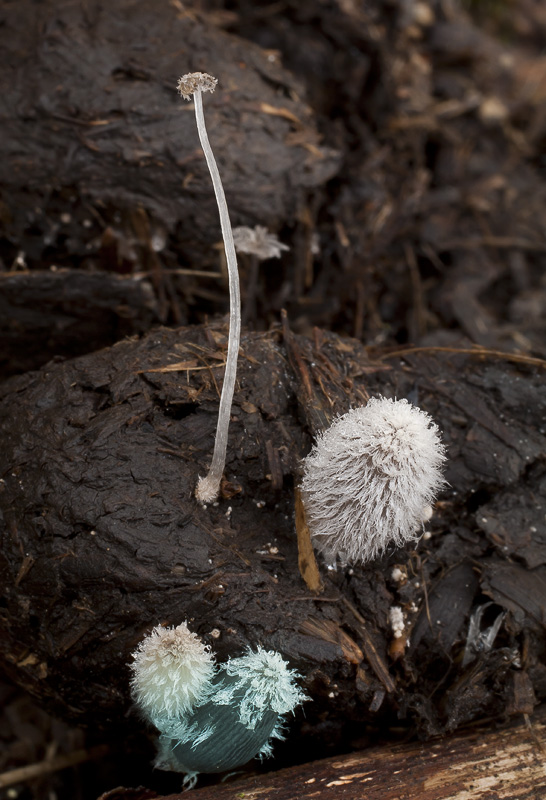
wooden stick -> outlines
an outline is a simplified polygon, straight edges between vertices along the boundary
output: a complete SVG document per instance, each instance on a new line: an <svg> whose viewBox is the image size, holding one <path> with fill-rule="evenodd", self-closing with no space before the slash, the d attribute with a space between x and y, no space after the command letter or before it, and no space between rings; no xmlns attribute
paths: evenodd
<svg viewBox="0 0 546 800"><path fill-rule="evenodd" d="M107 754L109 750L108 745L99 745L89 749L80 749L68 754L60 755L56 757L5 772L0 774L0 789L17 784L24 783L43 776L84 762L101 758Z"/></svg>
<svg viewBox="0 0 546 800"><path fill-rule="evenodd" d="M295 800L409 800L525 800L533 800L546 797L546 705L530 719L524 718L498 729L475 730L432 742L381 746L238 781L228 785L206 787L180 795L170 795L162 800Z"/></svg>
<svg viewBox="0 0 546 800"><path fill-rule="evenodd" d="M392 351L378 356L379 361L397 357L403 357L407 355L419 352L444 352L456 355L461 354L475 356L480 356L503 359L509 361L526 364L533 366L546 367L546 360L516 353L512 353L476 347L477 348L457 348L434 346L425 346L421 347L409 347Z"/></svg>

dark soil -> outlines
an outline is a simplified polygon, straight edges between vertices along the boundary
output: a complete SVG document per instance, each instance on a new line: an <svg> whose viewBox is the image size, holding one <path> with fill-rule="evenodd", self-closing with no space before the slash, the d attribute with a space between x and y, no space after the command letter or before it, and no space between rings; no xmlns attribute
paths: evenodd
<svg viewBox="0 0 546 800"><path fill-rule="evenodd" d="M546 361L546 174L543 154L546 141L546 19L540 7L523 0L476 9L437 3L257 3L153 4L120 0L113 5L23 1L2 6L0 34L11 65L2 75L0 291L0 427L0 664L7 678L0 772L60 752L107 743L111 754L71 774L31 783L20 797L95 797L104 789L140 783L174 793L181 779L148 772L153 749L129 702L127 661L151 626L187 620L222 659L256 643L280 650L298 671L312 700L297 714L271 768L406 736L434 737L480 721L527 714L546 697ZM448 448L447 486L428 527L432 536L363 568L321 572L323 593L312 594L299 571L294 511L300 459L333 416L378 394L407 398L434 416ZM192 499L196 480L210 462L226 345L226 327L211 316L227 309L226 281L216 211L191 112L173 89L180 73L206 69L221 80L205 109L234 224L266 225L292 250L257 266L240 257L246 328L243 335L222 500L205 510ZM404 607L408 635L394 640L387 615L393 604ZM10 684L30 693L51 718Z"/></svg>

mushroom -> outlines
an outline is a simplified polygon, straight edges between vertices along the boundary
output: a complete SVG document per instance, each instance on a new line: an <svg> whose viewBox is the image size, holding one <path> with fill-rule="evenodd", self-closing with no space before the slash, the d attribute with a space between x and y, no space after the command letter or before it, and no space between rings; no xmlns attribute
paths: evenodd
<svg viewBox="0 0 546 800"><path fill-rule="evenodd" d="M197 72L186 74L180 78L177 88L184 99L190 100L193 95L198 134L211 176L218 207L227 263L229 283L230 305L228 345L224 380L220 400L217 427L212 460L207 476L199 478L195 494L198 500L204 504L214 502L218 498L226 457L227 443L230 415L235 385L241 325L241 309L239 280L235 248L227 203L219 172L208 137L203 113L202 92L207 91L213 92L218 80L209 74Z"/></svg>
<svg viewBox="0 0 546 800"><path fill-rule="evenodd" d="M245 655L229 659L225 664L216 666L208 647L183 623L175 628L156 627L141 643L133 655L132 672L132 688L136 704L142 713L159 731L158 754L155 764L158 768L186 773L184 784L191 788L200 772L216 773L234 769L244 764L256 755L263 757L272 755L271 740L282 737L283 717L307 699L296 683L297 673L290 669L279 653L258 647L254 650L248 648Z"/></svg>
<svg viewBox="0 0 546 800"><path fill-rule="evenodd" d="M338 555L343 562L366 562L380 555L390 546L398 547L415 540L432 513L431 506L437 492L444 483L441 472L445 451L436 425L428 414L404 399L371 398L366 406L353 409L336 420L319 438L304 462L302 496L307 520L313 540L332 567Z"/></svg>

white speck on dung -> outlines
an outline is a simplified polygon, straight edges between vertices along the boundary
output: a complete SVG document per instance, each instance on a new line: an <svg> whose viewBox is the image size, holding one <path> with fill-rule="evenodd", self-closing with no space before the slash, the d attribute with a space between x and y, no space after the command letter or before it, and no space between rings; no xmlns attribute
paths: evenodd
<svg viewBox="0 0 546 800"><path fill-rule="evenodd" d="M402 635L405 628L405 624L403 612L401 607L397 606L392 606L389 612L389 619L393 632L394 638L400 638Z"/></svg>
<svg viewBox="0 0 546 800"><path fill-rule="evenodd" d="M396 582L401 582L407 578L407 574L397 566L392 569L391 576L392 580Z"/></svg>
<svg viewBox="0 0 546 800"><path fill-rule="evenodd" d="M380 555L389 547L399 547L419 537L425 518L437 492L444 483L440 470L445 456L438 429L429 415L406 400L372 398L366 406L354 409L339 418L319 437L315 446L305 459L302 493L308 524L315 544L330 563L338 556L345 562L366 562Z"/></svg>

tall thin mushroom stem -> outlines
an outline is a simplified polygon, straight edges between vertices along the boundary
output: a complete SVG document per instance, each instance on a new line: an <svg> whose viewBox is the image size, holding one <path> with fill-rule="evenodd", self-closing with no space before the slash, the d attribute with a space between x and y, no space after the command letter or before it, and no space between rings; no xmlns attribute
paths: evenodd
<svg viewBox="0 0 546 800"><path fill-rule="evenodd" d="M197 128L200 141L210 173L218 207L227 263L229 282L230 308L228 346L224 380L220 400L215 442L212 460L207 476L199 479L195 494L197 499L203 503L213 502L218 498L221 480L225 464L229 423L236 378L241 322L241 307L239 281L236 254L226 198L217 165L209 141L204 118L202 98L202 91L213 91L218 80L204 73L192 73L182 77L178 84L178 88L183 97L189 100L193 93Z"/></svg>

